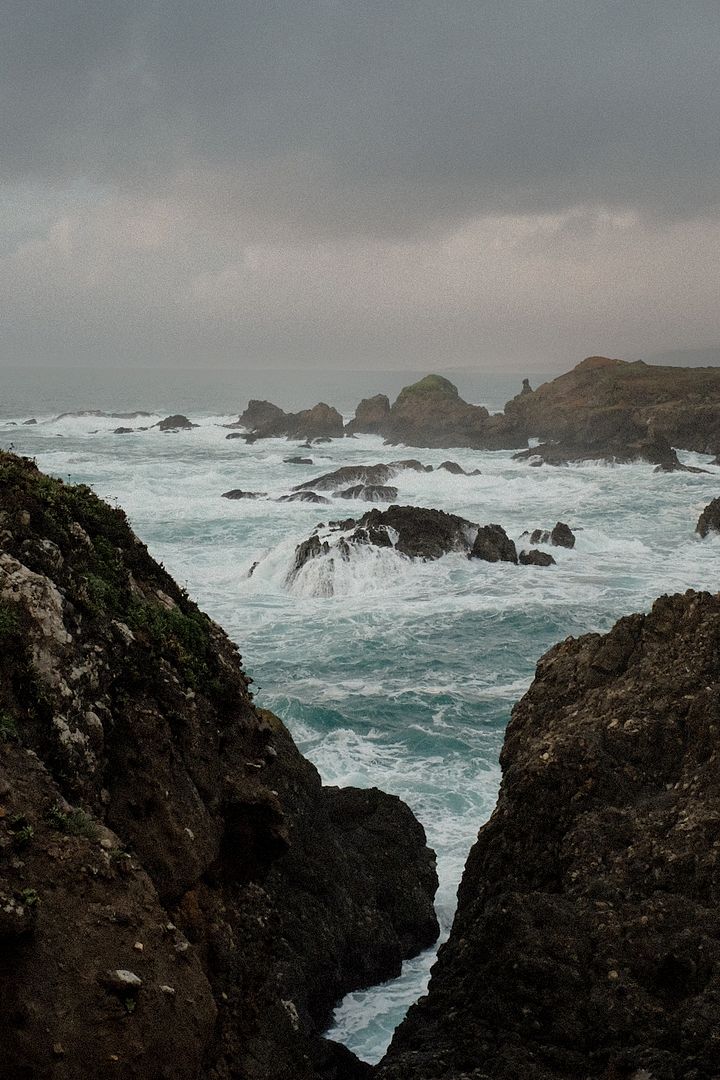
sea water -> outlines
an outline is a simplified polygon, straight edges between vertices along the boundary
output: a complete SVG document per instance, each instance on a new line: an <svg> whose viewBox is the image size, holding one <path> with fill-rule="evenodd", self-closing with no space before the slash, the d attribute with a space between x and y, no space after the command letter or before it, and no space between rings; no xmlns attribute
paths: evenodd
<svg viewBox="0 0 720 1080"><path fill-rule="evenodd" d="M24 374L5 382L0 414L0 446L33 456L44 470L73 482L90 483L100 496L121 506L152 553L239 645L260 704L280 714L327 784L378 786L405 799L422 822L439 861L438 911L444 937L450 928L462 866L479 827L492 811L500 780L498 756L512 706L529 686L537 660L556 640L608 629L620 615L649 608L656 595L693 588L718 590L720 542L693 535L698 513L720 492L720 470L700 455L680 455L708 472L659 474L646 464L530 468L508 452L438 451L384 447L377 436L338 440L301 451L313 465L289 465L283 459L299 452L294 442L227 440L224 425L236 418L249 397L273 396L279 404L300 409L324 397L352 414L351 403L363 394L396 390L412 376L393 373L349 379L316 373L303 379L271 373L171 376L156 373ZM288 583L295 548L321 521L363 514L367 504L333 498L331 506L278 502L293 486L345 464L370 464L410 456L436 466L449 457L480 477L404 471L394 481L400 503L445 509L481 524L499 522L520 545L523 531L566 521L577 533L575 549L552 548L557 566L544 568L485 563L454 554L431 563L412 562L388 551L361 550L329 571L326 560ZM378 1060L406 1009L425 989L434 951L405 964L400 979L348 996L337 1009L331 1034L368 1061ZM475 376L460 392L498 408L517 387L517 380ZM148 426L180 410L200 426L189 432L112 434L116 426ZM58 414L92 407L115 413L144 408L153 414L136 420ZM267 494L255 501L228 501L220 494L235 487Z"/></svg>

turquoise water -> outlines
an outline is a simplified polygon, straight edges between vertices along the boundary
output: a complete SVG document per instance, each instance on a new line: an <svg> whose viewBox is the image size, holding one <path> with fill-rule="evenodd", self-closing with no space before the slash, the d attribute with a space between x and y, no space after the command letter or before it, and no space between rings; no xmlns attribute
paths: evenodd
<svg viewBox="0 0 720 1080"><path fill-rule="evenodd" d="M481 523L500 522L517 541L523 530L564 520L578 530L575 550L554 549L558 565L550 569L483 564L454 554L431 564L410 563L391 552L359 552L348 564L312 565L289 586L287 577L295 547L320 521L362 513L363 504L338 500L330 507L275 502L295 484L345 463L372 463L406 456L372 436L333 442L312 451L313 467L284 464L295 444L273 439L247 447L242 440L227 441L221 423L237 416L250 396L272 396L286 406L304 407L323 397L351 412L348 400L408 381L408 375L357 376L342 398L331 393L330 377L315 375L299 388L277 373L205 382L127 373L83 381L77 375L49 381L23 376L6 388L0 413L0 444L35 456L42 468L64 478L91 483L99 495L121 504L151 551L238 643L262 704L284 716L300 745L329 783L376 785L403 797L419 816L439 857L438 910L445 934L451 922L457 881L478 827L492 810L499 782L498 754L511 707L530 683L537 658L559 638L607 628L622 614L646 608L663 591L718 587L720 542L696 540L692 531L701 508L720 491L720 469L708 465L709 475L657 475L646 465L530 469L507 453L412 450L412 454L433 465L449 457L483 473L478 477L403 472L396 481L400 502L444 508ZM409 1003L422 993L432 959L432 952L407 965L400 980L348 997L338 1010L333 1032L367 1060L377 1060ZM56 416L74 406L119 411L145 407L158 412L146 424L172 411L185 411L201 426L189 433L113 435L118 419ZM464 393L497 407L516 389L517 379L477 377ZM257 502L230 502L219 495L232 486L269 493ZM31 414L41 422L30 428L19 424ZM324 596L329 577L334 595ZM686 460L706 464L696 454Z"/></svg>

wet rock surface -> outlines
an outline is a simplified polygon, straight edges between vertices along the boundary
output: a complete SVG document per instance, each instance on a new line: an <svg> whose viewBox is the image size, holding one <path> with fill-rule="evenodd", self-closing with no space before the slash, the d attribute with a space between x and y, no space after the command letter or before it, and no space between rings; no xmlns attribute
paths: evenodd
<svg viewBox="0 0 720 1080"><path fill-rule="evenodd" d="M720 1027L720 865L717 855L718 833L720 696L720 597L690 592L657 600L650 614L625 617L606 635L593 634L560 643L541 658L532 687L514 709L502 753L503 782L496 810L472 849L459 891L459 906L449 942L441 948L427 996L410 1009L376 1075L383 1080L439 1080L443 1078L561 1080L716 1080L718 1073L717 1033Z"/></svg>
<svg viewBox="0 0 720 1080"><path fill-rule="evenodd" d="M520 565L530 565L546 567L556 564L555 558L547 552L543 552L535 549L528 550L521 550L518 556L518 561Z"/></svg>
<svg viewBox="0 0 720 1080"><path fill-rule="evenodd" d="M524 533L522 537L529 537L530 544L550 544L554 546L559 546L571 549L575 546L576 540L575 535L567 524L562 522L557 522L551 530L534 529L531 533Z"/></svg>
<svg viewBox="0 0 720 1080"><path fill-rule="evenodd" d="M368 1074L365 1065L318 1036L343 992L398 974L402 958L428 945L438 932L431 901L437 879L422 829L404 805L382 792L323 789L315 768L301 757L280 719L256 709L235 647L155 562L130 530L123 513L99 501L87 487L72 487L44 476L28 461L0 454L0 639L0 1016L2 1020L2 1070L12 1078L99 1077L277 1080L348 1080Z"/></svg>
<svg viewBox="0 0 720 1080"><path fill-rule="evenodd" d="M720 497L711 501L704 509L700 515L695 530L703 539L711 533L720 533Z"/></svg>
<svg viewBox="0 0 720 1080"><path fill-rule="evenodd" d="M198 426L190 421L187 417L181 414L175 414L165 418L153 426L162 431L170 431L189 430Z"/></svg>
<svg viewBox="0 0 720 1080"><path fill-rule="evenodd" d="M247 499L252 500L268 496L266 492L252 492L239 489L232 489L223 493L220 497L231 500L238 500Z"/></svg>
<svg viewBox="0 0 720 1080"><path fill-rule="evenodd" d="M479 527L469 557L491 562L503 561L517 564L518 558L515 543L507 535L502 526L495 524Z"/></svg>

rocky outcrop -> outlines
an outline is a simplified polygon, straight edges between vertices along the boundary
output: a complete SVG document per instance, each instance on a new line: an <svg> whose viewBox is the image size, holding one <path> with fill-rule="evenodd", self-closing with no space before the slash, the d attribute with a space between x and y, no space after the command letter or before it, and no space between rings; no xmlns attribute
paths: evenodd
<svg viewBox="0 0 720 1080"><path fill-rule="evenodd" d="M398 497L398 489L394 486L371 484L358 484L341 491L335 493L336 497L348 499L357 499L369 502L391 502Z"/></svg>
<svg viewBox="0 0 720 1080"><path fill-rule="evenodd" d="M446 471L454 475L473 476L481 475L481 471L478 469L474 469L468 472L457 463L452 461L443 461L438 467L438 469Z"/></svg>
<svg viewBox="0 0 720 1080"><path fill-rule="evenodd" d="M232 489L223 493L220 497L231 500L253 500L267 496L267 492L252 492L241 489Z"/></svg>
<svg viewBox="0 0 720 1080"><path fill-rule="evenodd" d="M283 459L284 463L306 465L313 465L313 460L312 458L297 456L292 456Z"/></svg>
<svg viewBox="0 0 720 1080"><path fill-rule="evenodd" d="M575 535L567 524L563 522L557 522L552 530L535 529L530 533L527 532L523 533L523 538L528 537L531 544L549 544L566 548L571 549L575 546L576 540Z"/></svg>
<svg viewBox="0 0 720 1080"><path fill-rule="evenodd" d="M324 403L319 403L312 408L295 413L287 413L271 402L251 399L247 408L235 424L227 426L244 429L250 441L270 437L285 437L317 441L343 436L344 432L342 416L336 409Z"/></svg>
<svg viewBox="0 0 720 1080"><path fill-rule="evenodd" d="M470 557L490 562L502 561L517 564L518 558L515 544L507 535L505 531L500 525L491 524L479 528L470 553Z"/></svg>
<svg viewBox="0 0 720 1080"><path fill-rule="evenodd" d="M704 509L700 515L695 530L703 539L710 533L720 533L720 498L716 498L709 503Z"/></svg>
<svg viewBox="0 0 720 1080"><path fill-rule="evenodd" d="M353 419L346 425L345 430L348 435L364 433L375 434L382 434L387 423L390 410L390 403L388 397L382 393L373 397L364 399L358 405Z"/></svg>
<svg viewBox="0 0 720 1080"><path fill-rule="evenodd" d="M165 418L152 426L164 432L184 430L189 430L198 426L190 421L186 416L179 414L175 414Z"/></svg>
<svg viewBox="0 0 720 1080"><path fill-rule="evenodd" d="M432 902L436 872L420 826L399 800L375 791L324 789L314 767L301 757L279 718L256 709L235 647L151 557L129 528L123 513L100 502L88 488L67 486L42 475L31 462L3 454L0 458L0 1011L2 1022L1 1076L78 1079L113 1074L145 1080L225 1080L238 1075L250 1080L350 1080L368 1072L352 1055L318 1037L342 993L399 972L401 959L431 943L437 931Z"/></svg>
<svg viewBox="0 0 720 1080"><path fill-rule="evenodd" d="M518 561L520 565L530 565L546 567L556 564L556 560L549 553L540 551L535 548L530 550L521 550L518 556Z"/></svg>
<svg viewBox="0 0 720 1080"><path fill-rule="evenodd" d="M506 404L505 416L530 435L555 441L566 447L565 460L583 460L576 455L609 457L619 461L645 459L665 468L677 468L672 458L672 446L711 454L720 451L720 369L659 366L595 356L589 357L569 372L529 393L523 393Z"/></svg>
<svg viewBox="0 0 720 1080"><path fill-rule="evenodd" d="M338 491L344 487L354 484L369 485L382 485L397 475L398 469L390 465L382 464L343 466L331 472L312 479L297 485L293 490L300 491L310 489L321 491Z"/></svg>
<svg viewBox="0 0 720 1080"><path fill-rule="evenodd" d="M465 869L454 926L433 970L428 995L410 1010L377 1074L383 1080L433 1080L468 1077L478 1080L575 1080L714 1080L718 1075L717 1033L720 1027L720 861L718 857L720 638L720 597L690 592L657 600L649 614L622 618L610 633L565 640L541 658L531 689L514 709L501 756L503 779L496 811L480 832Z"/></svg>
<svg viewBox="0 0 720 1080"><path fill-rule="evenodd" d="M301 490L282 496L277 500L280 502L303 502L317 504L329 504L330 500L324 496L320 495L314 491L308 490Z"/></svg>
<svg viewBox="0 0 720 1080"><path fill-rule="evenodd" d="M469 404L460 397L457 389L449 380L437 375L429 375L421 380L403 389L392 406L379 433L392 445L401 444L431 447L484 446L483 431L490 413L483 407Z"/></svg>

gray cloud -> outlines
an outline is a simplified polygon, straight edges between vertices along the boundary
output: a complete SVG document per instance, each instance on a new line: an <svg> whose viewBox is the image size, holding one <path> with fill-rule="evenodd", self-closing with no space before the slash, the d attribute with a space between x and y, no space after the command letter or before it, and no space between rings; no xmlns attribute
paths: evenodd
<svg viewBox="0 0 720 1080"><path fill-rule="evenodd" d="M392 0L221 0L205 5L187 0L34 0L6 0L0 16L0 278L6 294L6 350L13 355L137 357L144 349L165 358L203 351L217 359L236 355L331 362L339 357L466 360L481 344L490 361L538 350L583 353L606 342L645 352L643 336L655 347L706 346L720 338L712 295L712 253L720 195L720 93L717 75L720 10L717 0L634 0ZM705 304L677 307L690 281Z"/></svg>

